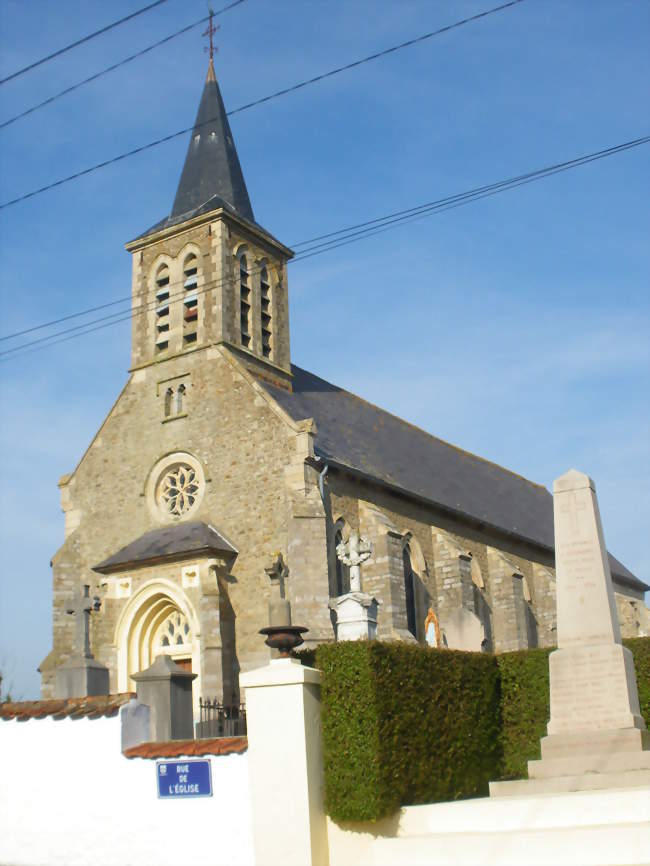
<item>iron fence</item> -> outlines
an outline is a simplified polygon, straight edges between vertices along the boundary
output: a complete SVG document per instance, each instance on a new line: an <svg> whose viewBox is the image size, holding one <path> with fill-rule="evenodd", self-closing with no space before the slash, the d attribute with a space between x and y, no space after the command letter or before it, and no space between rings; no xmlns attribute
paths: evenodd
<svg viewBox="0 0 650 866"><path fill-rule="evenodd" d="M196 739L238 736L246 735L247 731L245 704L233 705L224 705L215 698L214 700L199 698L200 720L196 725Z"/></svg>

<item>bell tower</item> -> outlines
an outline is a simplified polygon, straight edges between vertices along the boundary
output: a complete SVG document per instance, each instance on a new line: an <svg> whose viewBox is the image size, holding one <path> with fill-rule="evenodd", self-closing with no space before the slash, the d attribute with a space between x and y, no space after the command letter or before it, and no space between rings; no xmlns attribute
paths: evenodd
<svg viewBox="0 0 650 866"><path fill-rule="evenodd" d="M256 222L211 57L202 96L170 215L125 246L132 255L132 370L155 364L161 364L216 344L226 344L259 373L289 386L291 376L287 272L287 263L294 254Z"/></svg>

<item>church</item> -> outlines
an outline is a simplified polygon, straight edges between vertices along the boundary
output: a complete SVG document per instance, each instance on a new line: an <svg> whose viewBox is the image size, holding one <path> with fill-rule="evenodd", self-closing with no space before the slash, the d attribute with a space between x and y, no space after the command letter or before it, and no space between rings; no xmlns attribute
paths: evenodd
<svg viewBox="0 0 650 866"><path fill-rule="evenodd" d="M334 599L349 591L349 576L335 550L353 531L369 541L373 551L362 572L363 590L378 599L378 638L425 642L432 622L443 646L500 652L557 643L552 495L540 485L445 442L291 363L287 264L294 253L256 222L211 60L171 214L125 246L132 257L132 347L128 381L74 471L59 479L66 537L53 559L53 648L40 667L43 698L53 697L56 668L73 654L75 622L66 610L85 585L102 600L91 626L92 654L109 669L111 693L133 690L132 676L164 653L195 674L194 697L213 696L227 704L239 702L238 674L265 664L270 654L258 632L268 622L269 570L280 563L294 623L307 626L306 645L335 640ZM618 612L624 637L650 633L650 613L643 602L647 586L610 554ZM458 625L468 619L479 627L476 645L467 646Z"/></svg>

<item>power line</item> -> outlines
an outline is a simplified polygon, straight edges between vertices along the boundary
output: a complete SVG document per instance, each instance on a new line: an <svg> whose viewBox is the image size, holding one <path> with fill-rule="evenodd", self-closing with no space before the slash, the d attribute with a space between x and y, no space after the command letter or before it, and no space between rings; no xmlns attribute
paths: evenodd
<svg viewBox="0 0 650 866"><path fill-rule="evenodd" d="M204 17L180 29L158 41L88 77L51 96L39 103L0 123L0 129L4 128L22 118L48 105L85 85L94 81L142 56L199 26L209 20L209 15ZM246 1L244 0L236 0L213 14L215 17Z"/></svg>
<svg viewBox="0 0 650 866"><path fill-rule="evenodd" d="M166 0L154 0L156 1L94 32L89 34L62 48L57 50L46 56L20 69L0 80L0 85L5 83L69 51L146 12L163 4Z"/></svg>
<svg viewBox="0 0 650 866"><path fill-rule="evenodd" d="M418 43L519 4L525 0L510 0L508 2L402 43L306 80L253 101L227 112L230 116L286 95L340 73L352 69ZM196 127L187 127L77 172L0 204L1 210L60 186L111 165L173 140L190 132L194 129L207 125L219 118L213 117Z"/></svg>
<svg viewBox="0 0 650 866"><path fill-rule="evenodd" d="M298 262L388 230L396 224L403 224L470 203L598 160L650 143L650 135L648 135L582 156L469 190L328 233L293 245L307 247L292 260ZM154 300L128 313L121 311L20 345L0 352L0 360L5 361L29 351L36 351L32 347L44 348L139 316L156 307L159 302ZM212 281L196 293L201 294L225 282L229 278L225 276L218 280ZM167 303L171 304L181 300L187 294L182 291L169 296ZM57 324L65 319L59 319L28 330L35 330ZM100 307L73 314L67 318L89 314ZM2 338L8 339L28 332L23 331ZM111 303L123 303L131 296ZM146 295L148 290L135 296Z"/></svg>

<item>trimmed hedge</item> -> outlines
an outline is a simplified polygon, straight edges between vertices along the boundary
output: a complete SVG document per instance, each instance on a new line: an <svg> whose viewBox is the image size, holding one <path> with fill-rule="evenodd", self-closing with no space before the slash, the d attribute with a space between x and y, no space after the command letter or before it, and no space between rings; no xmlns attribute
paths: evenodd
<svg viewBox="0 0 650 866"><path fill-rule="evenodd" d="M546 726L550 716L549 675L548 657L553 648L504 653L495 657L500 672L502 728L501 733L501 744L503 756L501 779L527 778L527 761L540 758L540 739L546 735ZM650 637L623 639L623 644L633 653L641 712L650 730Z"/></svg>
<svg viewBox="0 0 650 866"><path fill-rule="evenodd" d="M650 637L624 639L623 643L632 653L634 657L635 668L641 713L646 723L647 728L650 730Z"/></svg>
<svg viewBox="0 0 650 866"><path fill-rule="evenodd" d="M322 692L326 811L337 821L374 821L395 811L403 803L418 804L487 794L489 780L494 778L500 764L498 670L491 655L440 651L407 644L359 641L318 646L315 661L324 674Z"/></svg>
<svg viewBox="0 0 650 866"><path fill-rule="evenodd" d="M438 650L396 642L361 641L322 645L298 654L304 664L314 665L323 671L322 698L323 749L325 770L325 803L328 814L336 821L375 821L392 813L402 805L452 800L488 794L488 781L526 777L526 761L539 757L539 740L546 732L549 710L548 648L497 655ZM650 728L650 638L636 638L623 641L634 655L642 714Z"/></svg>
<svg viewBox="0 0 650 866"><path fill-rule="evenodd" d="M540 740L545 734L550 714L549 691L549 666L548 659L551 649L534 649L501 654L494 657L499 671L501 690L501 721L500 740L502 759L499 776L493 779L514 779L527 777L527 761L540 758Z"/></svg>

